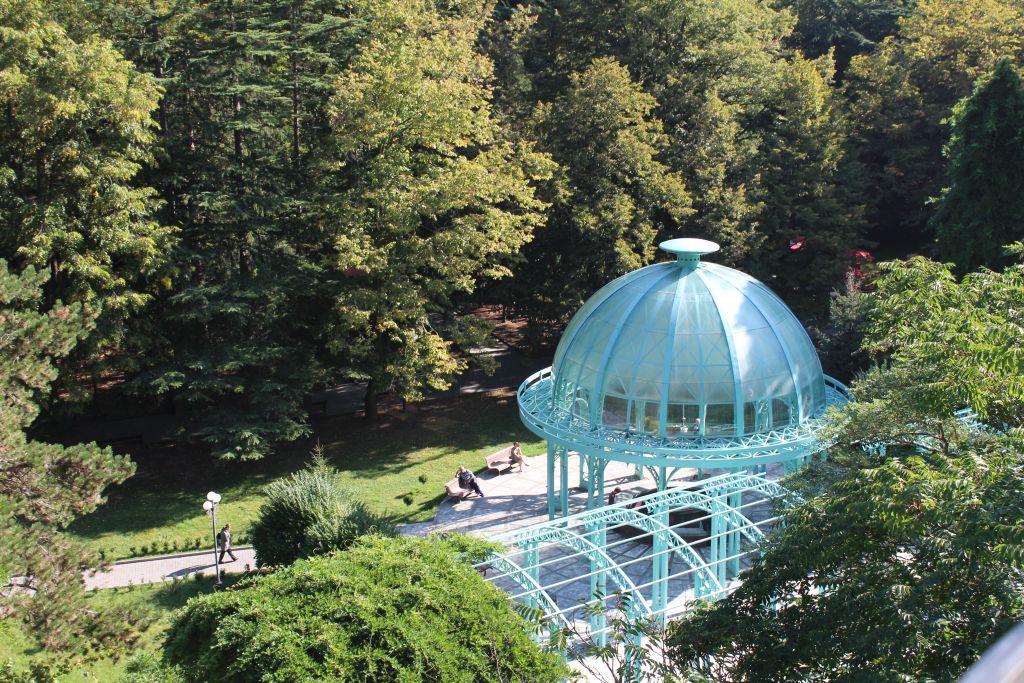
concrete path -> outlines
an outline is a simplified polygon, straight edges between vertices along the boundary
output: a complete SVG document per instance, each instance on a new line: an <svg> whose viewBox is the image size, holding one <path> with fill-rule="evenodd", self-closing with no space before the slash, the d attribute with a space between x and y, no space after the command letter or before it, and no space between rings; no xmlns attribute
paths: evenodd
<svg viewBox="0 0 1024 683"><path fill-rule="evenodd" d="M215 574L213 550L207 550L181 554L119 561L106 571L93 574L86 574L84 578L86 589L91 590L161 582L179 579L189 578L196 574L211 576ZM238 561L231 562L226 556L227 562L221 564L221 573L240 573L255 568L255 554L251 545L232 549Z"/></svg>

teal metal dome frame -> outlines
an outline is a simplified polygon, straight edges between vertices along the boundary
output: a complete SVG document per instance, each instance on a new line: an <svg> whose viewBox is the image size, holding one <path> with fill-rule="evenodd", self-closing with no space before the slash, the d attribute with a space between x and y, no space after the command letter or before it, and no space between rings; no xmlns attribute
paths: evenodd
<svg viewBox="0 0 1024 683"><path fill-rule="evenodd" d="M551 367L529 376L520 386L517 396L522 423L548 443L548 517L568 514L569 456L580 457L579 487L588 491L588 507L598 507L604 499L604 470L610 460L635 464L638 477L647 470L661 491L685 469L760 470L779 461L792 470L825 448L818 437L826 409L849 402L847 387L823 374L814 346L798 319L768 287L740 271L700 260L719 249L712 241L678 238L659 245L677 259L630 272L603 287L583 305L566 328Z"/></svg>

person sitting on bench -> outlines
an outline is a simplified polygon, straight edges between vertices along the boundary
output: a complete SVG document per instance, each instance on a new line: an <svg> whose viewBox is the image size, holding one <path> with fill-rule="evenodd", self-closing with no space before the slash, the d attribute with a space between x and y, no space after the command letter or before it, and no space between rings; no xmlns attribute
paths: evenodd
<svg viewBox="0 0 1024 683"><path fill-rule="evenodd" d="M511 470L514 466L518 465L518 471L522 472L524 466L529 466L526 462L519 442L514 442L513 448L511 448L509 461L510 465L509 469Z"/></svg>
<svg viewBox="0 0 1024 683"><path fill-rule="evenodd" d="M459 482L460 487L464 489L470 489L481 497L485 497L484 496L477 482L475 475L465 467L460 465L458 468L456 476Z"/></svg>

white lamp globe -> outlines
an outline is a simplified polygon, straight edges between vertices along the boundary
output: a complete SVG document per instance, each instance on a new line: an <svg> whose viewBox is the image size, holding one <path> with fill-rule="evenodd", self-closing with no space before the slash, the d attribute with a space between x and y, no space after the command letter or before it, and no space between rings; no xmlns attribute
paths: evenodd
<svg viewBox="0 0 1024 683"><path fill-rule="evenodd" d="M202 508L208 512L212 509L213 505L213 503L209 501L204 501Z"/></svg>

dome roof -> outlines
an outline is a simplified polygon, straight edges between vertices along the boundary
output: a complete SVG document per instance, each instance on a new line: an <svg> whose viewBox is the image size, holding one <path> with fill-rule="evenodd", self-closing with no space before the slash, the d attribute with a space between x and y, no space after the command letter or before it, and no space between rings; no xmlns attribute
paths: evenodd
<svg viewBox="0 0 1024 683"><path fill-rule="evenodd" d="M737 270L699 260L701 255L719 250L716 244L702 240L681 239L662 243L661 248L676 255L678 260L649 266L616 279L595 293L574 316L558 344L552 368L554 405L595 426L663 437L734 436L763 433L802 423L821 413L826 405L824 378L818 356L803 326L783 302L762 283Z"/></svg>

